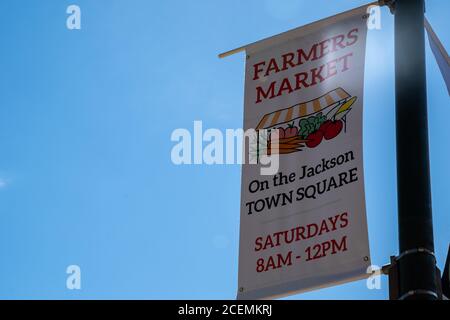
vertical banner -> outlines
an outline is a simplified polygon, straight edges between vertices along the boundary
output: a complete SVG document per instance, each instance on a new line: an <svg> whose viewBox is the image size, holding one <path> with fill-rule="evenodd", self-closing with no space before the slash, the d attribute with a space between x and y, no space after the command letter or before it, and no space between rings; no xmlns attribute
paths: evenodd
<svg viewBox="0 0 450 320"><path fill-rule="evenodd" d="M427 32L429 41L430 47L435 57L443 77L448 90L450 96L450 59L448 54L438 37L429 23L427 19L425 19L425 28Z"/></svg>
<svg viewBox="0 0 450 320"><path fill-rule="evenodd" d="M278 170L267 176L261 172L262 164L244 164L242 168L238 299L260 299L280 297L313 289L364 278L370 262L364 191L362 133L363 91L367 19L366 6L246 46L247 53L245 87L244 130L265 131L261 137L267 137L269 154L278 161ZM257 157L265 151L258 147ZM275 145L270 148L270 141L277 141Z"/></svg>

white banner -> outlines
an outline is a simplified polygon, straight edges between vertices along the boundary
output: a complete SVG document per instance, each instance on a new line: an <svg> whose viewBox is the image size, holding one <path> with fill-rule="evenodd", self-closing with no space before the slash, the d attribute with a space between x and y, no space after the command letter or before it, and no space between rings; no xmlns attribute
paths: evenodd
<svg viewBox="0 0 450 320"><path fill-rule="evenodd" d="M363 91L366 38L366 7L362 7L253 44L247 47L245 94L244 129L264 131L268 140L279 142L268 146L269 154L279 157L279 171L271 175L261 175L260 164L243 164L242 177L238 299L273 298L363 278L370 263L364 192L362 133ZM258 147L256 158L265 153L263 147Z"/></svg>
<svg viewBox="0 0 450 320"><path fill-rule="evenodd" d="M432 28L427 19L425 19L425 27L428 34L429 41L430 47L435 57L447 87L450 96L450 59L447 52L439 39Z"/></svg>

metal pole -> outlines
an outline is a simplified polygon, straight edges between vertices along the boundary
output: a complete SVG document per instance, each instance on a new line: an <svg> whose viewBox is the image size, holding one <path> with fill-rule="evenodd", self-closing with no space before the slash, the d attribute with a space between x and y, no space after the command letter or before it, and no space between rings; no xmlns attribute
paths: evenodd
<svg viewBox="0 0 450 320"><path fill-rule="evenodd" d="M437 299L436 272L436 264L434 252L430 182L428 147L427 105L426 86L424 21L424 0L395 0L395 56L396 116L397 158L399 245L400 253L397 258L399 279L399 299Z"/></svg>

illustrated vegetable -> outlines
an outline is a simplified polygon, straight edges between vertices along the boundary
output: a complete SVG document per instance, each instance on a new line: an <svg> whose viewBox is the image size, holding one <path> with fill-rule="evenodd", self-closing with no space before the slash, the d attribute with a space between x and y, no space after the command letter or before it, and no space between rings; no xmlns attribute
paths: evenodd
<svg viewBox="0 0 450 320"><path fill-rule="evenodd" d="M325 134L327 127L333 122L330 120L325 120L327 121L323 122L319 128L320 132L321 130L323 134Z"/></svg>
<svg viewBox="0 0 450 320"><path fill-rule="evenodd" d="M326 121L326 116L322 115L321 111L320 113L317 114L309 117L308 118L304 118L299 121L300 130L299 135L306 139L308 135L318 130L319 130L320 126Z"/></svg>
<svg viewBox="0 0 450 320"><path fill-rule="evenodd" d="M285 129L285 138L288 138L297 136L299 132L298 128L294 126L294 123L293 123L289 125L288 128Z"/></svg>
<svg viewBox="0 0 450 320"><path fill-rule="evenodd" d="M336 113L335 116L340 115L338 114L343 113L349 110L350 108L354 103L357 99L357 97L352 97L342 105Z"/></svg>
<svg viewBox="0 0 450 320"><path fill-rule="evenodd" d="M308 140L306 143L307 147L312 148L314 148L318 146L322 141L324 135L322 131L318 130L312 133L311 133L307 136L307 140Z"/></svg>
<svg viewBox="0 0 450 320"><path fill-rule="evenodd" d="M287 138L279 139L279 143L281 144L298 143L305 142L306 140L301 138L301 137L297 135L298 136Z"/></svg>
<svg viewBox="0 0 450 320"><path fill-rule="evenodd" d="M285 130L282 128L277 128L276 130L275 128L271 134L271 140L280 140L285 138Z"/></svg>
<svg viewBox="0 0 450 320"><path fill-rule="evenodd" d="M301 147L304 147L304 145L302 145L298 147L300 148L293 148L277 149L269 149L267 154L269 155L280 154L288 154L297 152L302 151Z"/></svg>
<svg viewBox="0 0 450 320"><path fill-rule="evenodd" d="M340 120L336 120L334 121L330 121L330 122L325 128L324 137L326 140L330 140L336 137L342 131L343 127L343 122Z"/></svg>

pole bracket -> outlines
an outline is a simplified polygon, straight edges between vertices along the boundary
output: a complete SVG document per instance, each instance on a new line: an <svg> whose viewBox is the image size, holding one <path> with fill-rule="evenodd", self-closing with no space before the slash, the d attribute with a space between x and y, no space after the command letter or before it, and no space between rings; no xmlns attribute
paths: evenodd
<svg viewBox="0 0 450 320"><path fill-rule="evenodd" d="M419 289L411 290L407 292L400 296L400 283L399 281L400 277L398 264L401 259L409 255L416 254L425 254L432 257L436 265L436 258L435 253L431 250L421 247L412 249L406 250L402 252L397 256L391 256L391 261L390 265L385 266L383 271L387 272L389 279L389 295L391 300L404 300L412 296L419 295L426 295L438 300L442 299L442 291L440 271L435 265L436 272L436 276L437 292L431 290L423 289Z"/></svg>
<svg viewBox="0 0 450 320"><path fill-rule="evenodd" d="M420 294L421 295L427 295L431 296L436 299L439 299L439 295L436 292L428 290L422 289L415 289L417 290L413 290L409 291L397 299L400 300L404 300L409 297Z"/></svg>
<svg viewBox="0 0 450 320"><path fill-rule="evenodd" d="M406 250L401 253L396 257L395 258L396 261L398 261L404 257L411 254L422 253L424 253L432 256L436 262L436 258L434 252L426 248L420 247L418 248Z"/></svg>

